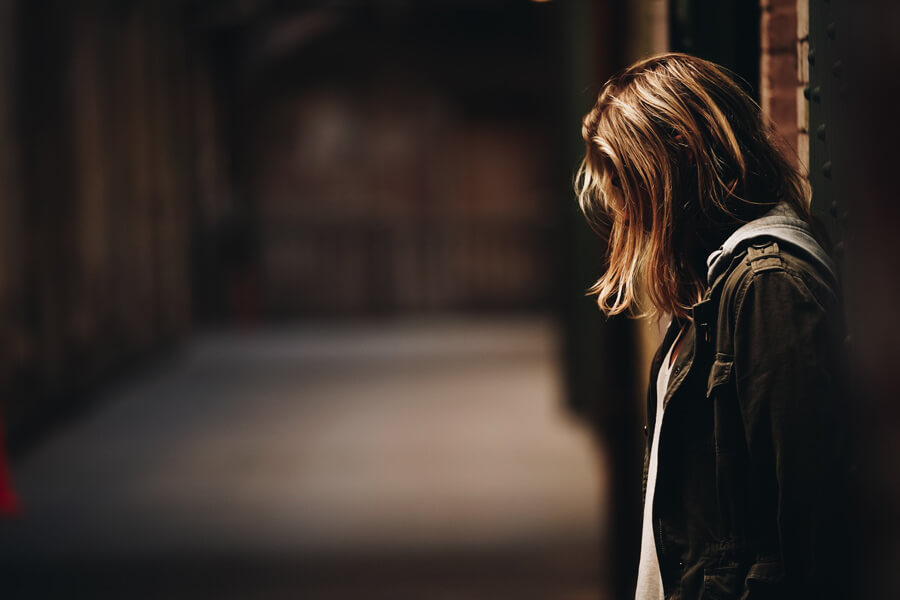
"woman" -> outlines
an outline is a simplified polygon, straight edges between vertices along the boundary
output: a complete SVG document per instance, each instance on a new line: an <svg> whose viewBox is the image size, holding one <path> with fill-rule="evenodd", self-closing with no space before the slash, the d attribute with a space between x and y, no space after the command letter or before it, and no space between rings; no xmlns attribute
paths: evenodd
<svg viewBox="0 0 900 600"><path fill-rule="evenodd" d="M806 180L781 151L758 106L718 66L690 55L671 53L640 61L606 83L582 124L587 150L576 183L581 208L594 227L609 239L606 270L592 288L604 313L672 317L652 364L648 393L642 538L636 597L640 600L682 599L846 598L847 570L843 522L847 467L839 357L842 323L834 265L811 227Z"/></svg>

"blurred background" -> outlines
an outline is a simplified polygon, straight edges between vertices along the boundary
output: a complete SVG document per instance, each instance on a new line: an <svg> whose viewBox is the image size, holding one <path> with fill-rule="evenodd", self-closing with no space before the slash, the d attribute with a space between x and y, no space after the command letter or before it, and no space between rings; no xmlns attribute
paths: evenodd
<svg viewBox="0 0 900 600"><path fill-rule="evenodd" d="M899 8L886 0L852 4L835 0L432 0L0 0L0 424L0 598L628 598L636 570L646 376L660 328L652 323L602 318L585 290L599 274L603 249L578 214L571 181L583 150L579 124L606 78L636 59L665 50L689 51L728 67L764 109L814 187L814 210L830 230L845 279L856 394L862 546L852 549L861 597L897 597L900 493L896 355L900 352L898 206L890 175L895 164Z"/></svg>

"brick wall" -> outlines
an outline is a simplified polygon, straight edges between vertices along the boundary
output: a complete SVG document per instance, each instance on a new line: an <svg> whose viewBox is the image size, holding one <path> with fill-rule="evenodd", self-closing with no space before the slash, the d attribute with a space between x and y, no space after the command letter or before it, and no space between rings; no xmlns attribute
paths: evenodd
<svg viewBox="0 0 900 600"><path fill-rule="evenodd" d="M790 150L804 167L808 164L808 140L806 104L802 91L808 79L805 56L808 45L808 0L761 0L761 28L760 97L763 110L775 124L776 130L781 136Z"/></svg>

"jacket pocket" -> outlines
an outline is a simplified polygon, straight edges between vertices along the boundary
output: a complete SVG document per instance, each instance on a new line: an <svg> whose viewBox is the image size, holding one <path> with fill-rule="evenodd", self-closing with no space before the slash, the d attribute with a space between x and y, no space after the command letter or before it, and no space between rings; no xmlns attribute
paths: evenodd
<svg viewBox="0 0 900 600"><path fill-rule="evenodd" d="M699 600L737 600L742 597L744 586L744 572L738 565L728 566L710 567L704 568L702 589Z"/></svg>
<svg viewBox="0 0 900 600"><path fill-rule="evenodd" d="M724 355L717 355L709 374L706 395L708 399L711 396L714 388L723 384L728 380L731 375L733 367L733 359Z"/></svg>
<svg viewBox="0 0 900 600"><path fill-rule="evenodd" d="M744 597L748 600L760 599L769 600L786 599L787 597L784 587L784 577L783 564L778 560L760 561L753 564L748 571L746 578L746 593Z"/></svg>

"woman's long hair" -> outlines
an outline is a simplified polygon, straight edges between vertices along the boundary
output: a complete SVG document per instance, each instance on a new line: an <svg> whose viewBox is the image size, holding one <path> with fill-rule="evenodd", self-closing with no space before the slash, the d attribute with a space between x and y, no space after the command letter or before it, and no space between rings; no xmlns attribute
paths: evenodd
<svg viewBox="0 0 900 600"><path fill-rule="evenodd" d="M575 180L579 204L591 225L608 240L606 271L587 293L596 294L600 308L609 315L627 311L636 316L652 316L667 312L684 319L706 289L706 274L696 253L708 243L717 245L740 224L760 216L781 200L788 203L802 219L809 220L809 192L805 177L786 157L771 127L758 106L721 68L707 61L682 53L668 53L641 60L603 85L593 109L584 117L582 132L587 150Z"/></svg>

